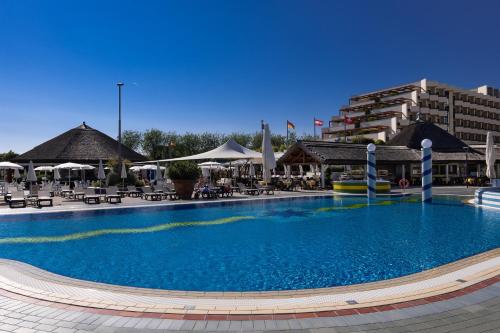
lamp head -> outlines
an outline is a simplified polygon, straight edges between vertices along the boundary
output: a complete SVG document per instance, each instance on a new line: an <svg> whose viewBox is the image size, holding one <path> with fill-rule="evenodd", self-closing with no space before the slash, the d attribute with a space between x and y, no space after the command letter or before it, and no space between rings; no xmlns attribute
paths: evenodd
<svg viewBox="0 0 500 333"><path fill-rule="evenodd" d="M432 146L432 141L428 139L424 139L423 141L422 139L421 146L424 148L431 148Z"/></svg>
<svg viewBox="0 0 500 333"><path fill-rule="evenodd" d="M368 152L375 152L376 148L376 145L372 143L371 143L367 145L367 148Z"/></svg>

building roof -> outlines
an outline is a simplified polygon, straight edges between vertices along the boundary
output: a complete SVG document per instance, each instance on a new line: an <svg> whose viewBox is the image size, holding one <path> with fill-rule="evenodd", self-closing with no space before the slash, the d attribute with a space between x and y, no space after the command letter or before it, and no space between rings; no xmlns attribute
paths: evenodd
<svg viewBox="0 0 500 333"><path fill-rule="evenodd" d="M360 144L338 143L323 141L299 141L290 147L282 157L277 162L287 164L309 164L313 163L337 165L362 165L366 164L366 156L367 150L366 145ZM414 149L403 146L394 146L378 145L376 152L377 163L385 165L407 163L419 163L421 158L421 153L420 149ZM433 161L442 163L457 162L462 162L466 160L466 153L463 151L459 152L433 152ZM484 161L484 155L478 151L472 150L467 155L468 161Z"/></svg>
<svg viewBox="0 0 500 333"><path fill-rule="evenodd" d="M98 163L100 159L104 161L118 157L118 141L103 133L89 126L83 122L83 124L75 128L69 130L45 142L18 156L13 160L21 163L28 162L31 160L35 163L61 163L70 161L75 162ZM122 158L135 162L147 160L144 156L123 145L121 146Z"/></svg>
<svg viewBox="0 0 500 333"><path fill-rule="evenodd" d="M469 146L462 141L438 126L430 122L418 121L403 128L400 132L387 142L387 145L392 146L403 146L414 149L420 150L422 140L427 139L432 140L432 150L435 152L464 152L464 148Z"/></svg>

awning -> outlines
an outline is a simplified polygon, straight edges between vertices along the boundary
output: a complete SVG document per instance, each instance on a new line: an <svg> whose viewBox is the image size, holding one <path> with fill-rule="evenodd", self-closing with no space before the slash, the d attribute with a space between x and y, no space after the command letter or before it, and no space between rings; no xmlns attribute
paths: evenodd
<svg viewBox="0 0 500 333"><path fill-rule="evenodd" d="M199 154L177 158L158 160L145 162L143 163L160 162L180 161L187 160L234 160L243 159L262 158L262 154L258 152L252 150L240 145L232 139L222 145L212 150Z"/></svg>

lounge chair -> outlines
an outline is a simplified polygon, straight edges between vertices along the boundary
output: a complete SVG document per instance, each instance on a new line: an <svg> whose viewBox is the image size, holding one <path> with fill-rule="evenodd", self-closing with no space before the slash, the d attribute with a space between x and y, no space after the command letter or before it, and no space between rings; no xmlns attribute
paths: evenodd
<svg viewBox="0 0 500 333"><path fill-rule="evenodd" d="M166 184L159 188L161 191L162 197L166 198L165 199L169 198L170 200L174 200L178 199L178 196L174 189L173 189L169 186Z"/></svg>
<svg viewBox="0 0 500 333"><path fill-rule="evenodd" d="M268 195L274 195L274 186L270 185L262 185L256 184L256 188L259 190L260 194L264 193L264 192Z"/></svg>
<svg viewBox="0 0 500 333"><path fill-rule="evenodd" d="M16 205L18 205L21 204L23 208L26 207L27 204L26 199L24 193L24 191L14 190L16 191L12 191L11 196L9 200L9 207L12 208L15 206L20 207Z"/></svg>
<svg viewBox="0 0 500 333"><path fill-rule="evenodd" d="M116 193L122 197L120 198L123 198L127 196L128 196L128 189L126 188L117 188L117 189Z"/></svg>
<svg viewBox="0 0 500 333"><path fill-rule="evenodd" d="M73 191L73 198L76 200L83 200L84 196L85 196L85 192L83 188L84 187L75 187Z"/></svg>
<svg viewBox="0 0 500 333"><path fill-rule="evenodd" d="M127 186L127 195L130 197L137 197L141 196L141 192L134 186L131 185Z"/></svg>
<svg viewBox="0 0 500 333"><path fill-rule="evenodd" d="M32 203L32 204L39 208L43 207L42 203L47 202L49 203L48 206L51 207L53 206L53 200L51 196L49 191L47 191L39 190L36 197L34 196L28 200Z"/></svg>
<svg viewBox="0 0 500 333"><path fill-rule="evenodd" d="M121 203L121 195L117 193L118 189L116 186L111 186L106 189L106 201L109 203Z"/></svg>
<svg viewBox="0 0 500 333"><path fill-rule="evenodd" d="M91 203L96 204L100 204L100 195L96 193L95 189L90 189L88 188L84 190L84 195L83 199L84 203L90 204Z"/></svg>
<svg viewBox="0 0 500 333"><path fill-rule="evenodd" d="M60 193L61 197L66 198L71 198L73 194L73 191L71 190L69 185L65 185L61 187Z"/></svg>
<svg viewBox="0 0 500 333"><path fill-rule="evenodd" d="M162 195L162 193L158 192L153 192L152 188L150 187L142 187L142 191L141 198L147 200L151 199L151 201L161 201Z"/></svg>
<svg viewBox="0 0 500 333"><path fill-rule="evenodd" d="M261 192L257 189L251 188L247 188L244 184L240 183L237 183L238 187L239 187L240 193L245 194L255 195L259 195L260 193Z"/></svg>

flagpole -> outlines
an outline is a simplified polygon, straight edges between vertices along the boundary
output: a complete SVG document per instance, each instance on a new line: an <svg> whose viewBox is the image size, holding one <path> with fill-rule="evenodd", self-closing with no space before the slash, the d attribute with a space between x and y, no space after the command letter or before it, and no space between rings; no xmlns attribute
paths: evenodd
<svg viewBox="0 0 500 333"><path fill-rule="evenodd" d="M289 123L288 119L286 124L287 136L287 140L286 144L288 147L289 143L289 134L288 121Z"/></svg>
<svg viewBox="0 0 500 333"><path fill-rule="evenodd" d="M316 119L314 116L313 121L313 135L315 141L316 139Z"/></svg>

